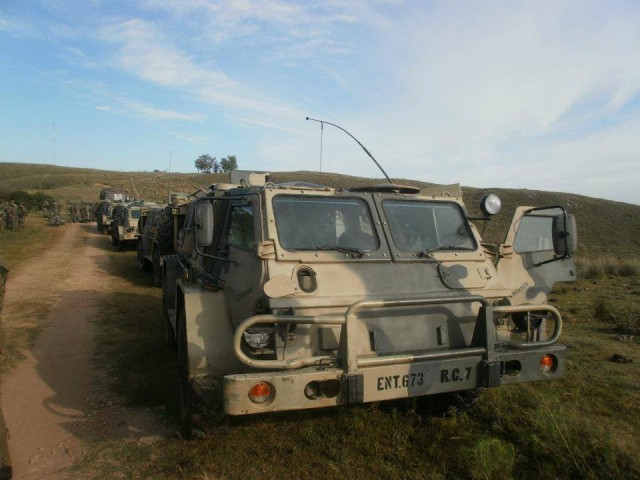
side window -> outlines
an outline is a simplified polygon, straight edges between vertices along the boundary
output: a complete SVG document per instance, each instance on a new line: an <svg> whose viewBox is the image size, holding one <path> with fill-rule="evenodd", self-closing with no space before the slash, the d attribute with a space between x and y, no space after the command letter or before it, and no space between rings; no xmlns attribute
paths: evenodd
<svg viewBox="0 0 640 480"><path fill-rule="evenodd" d="M553 217L543 216L525 216L521 219L514 241L513 249L517 253L527 253L553 250L552 227Z"/></svg>
<svg viewBox="0 0 640 480"><path fill-rule="evenodd" d="M254 218L252 206L247 204L240 205L232 205L230 209L230 214L226 239L226 244L248 250L252 249L255 243L255 239Z"/></svg>

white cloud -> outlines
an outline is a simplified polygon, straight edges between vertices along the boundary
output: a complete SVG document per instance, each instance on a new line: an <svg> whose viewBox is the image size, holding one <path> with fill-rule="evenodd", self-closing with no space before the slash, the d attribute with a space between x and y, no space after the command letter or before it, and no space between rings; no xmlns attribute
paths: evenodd
<svg viewBox="0 0 640 480"><path fill-rule="evenodd" d="M138 102L134 102L127 106L128 110L151 120L162 120L185 121L201 121L205 119L204 115L196 113L184 113L166 109L161 109Z"/></svg>
<svg viewBox="0 0 640 480"><path fill-rule="evenodd" d="M175 131L171 133L176 137L189 143L196 145L207 145L211 143L211 137L207 135L195 135L191 133Z"/></svg>

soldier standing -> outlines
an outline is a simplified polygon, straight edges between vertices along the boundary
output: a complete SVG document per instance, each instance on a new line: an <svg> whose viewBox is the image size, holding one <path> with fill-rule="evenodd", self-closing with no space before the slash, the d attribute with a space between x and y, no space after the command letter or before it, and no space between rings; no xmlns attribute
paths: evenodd
<svg viewBox="0 0 640 480"><path fill-rule="evenodd" d="M8 446L8 431L1 410L0 411L0 480L8 480L12 478L12 469ZM2 309L6 279L9 271L3 266L0 258L0 312ZM4 346L4 340L1 327L0 329L0 355L2 355Z"/></svg>
<svg viewBox="0 0 640 480"><path fill-rule="evenodd" d="M18 221L18 226L20 229L24 228L25 220L26 217L28 213L27 209L22 202L18 205L17 209Z"/></svg>
<svg viewBox="0 0 640 480"><path fill-rule="evenodd" d="M17 215L17 208L14 201L11 201L8 206L6 210L6 228L10 230L15 230L17 226L16 227Z"/></svg>

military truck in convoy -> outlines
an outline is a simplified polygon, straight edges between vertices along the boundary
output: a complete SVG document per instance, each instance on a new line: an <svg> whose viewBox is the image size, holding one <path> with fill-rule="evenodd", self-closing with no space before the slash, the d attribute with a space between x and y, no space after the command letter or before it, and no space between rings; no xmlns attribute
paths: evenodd
<svg viewBox="0 0 640 480"><path fill-rule="evenodd" d="M188 203L188 195L183 193L169 193L169 204L163 205L148 203L142 205L140 217L138 221L137 260L138 267L144 271L152 271L155 285L161 286L161 277L162 257L174 253L175 242L174 233L174 223L172 209L177 207L181 204Z"/></svg>
<svg viewBox="0 0 640 480"><path fill-rule="evenodd" d="M129 200L127 191L123 189L115 187L110 187L105 189L101 190L99 197L100 201L96 208L96 216L97 230L100 232L106 232L110 234L113 207L117 204L125 202Z"/></svg>
<svg viewBox="0 0 640 480"><path fill-rule="evenodd" d="M566 373L566 348L557 342L563 328L560 311L545 302L554 283L576 279L572 256L577 244L575 219L560 206L517 208L503 244L491 246L484 243L476 224L499 212L501 200L493 194L483 198L483 218L470 218L457 185L419 189L392 183L347 189L336 189L308 183L273 184L267 174L254 175L237 172L231 184L216 184L192 198L189 204L173 211L178 238L176 253L163 257L163 302L167 340L177 348L179 360L181 417L184 425L189 425L193 397L211 403L221 394L224 412L233 415L334 406L447 393L471 403L478 389L522 382L557 379Z"/></svg>
<svg viewBox="0 0 640 480"><path fill-rule="evenodd" d="M138 221L141 215L141 209L144 204L142 201L134 201L132 202L115 204L112 211L112 217L110 231L112 242L118 251L122 251L131 245L137 244L138 232Z"/></svg>

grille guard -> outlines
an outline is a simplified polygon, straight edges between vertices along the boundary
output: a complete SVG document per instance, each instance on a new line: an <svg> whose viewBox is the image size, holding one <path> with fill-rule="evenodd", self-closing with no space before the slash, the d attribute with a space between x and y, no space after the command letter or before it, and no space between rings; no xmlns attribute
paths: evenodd
<svg viewBox="0 0 640 480"><path fill-rule="evenodd" d="M403 364L427 360L445 359L482 354L487 361L494 361L496 347L523 350L547 347L554 344L558 339L562 330L562 319L558 309L549 305L491 306L490 301L482 296L472 295L468 296L388 300L365 300L356 302L349 307L343 315L313 316L280 316L268 314L253 316L242 322L236 330L234 337L234 352L241 362L252 367L262 369L294 369L310 366L340 365L347 374L354 374L362 367ZM426 351L414 353L402 353L373 357L357 357L356 340L358 314L361 310L375 308L391 308L411 306L465 303L476 303L481 303L471 347L441 351ZM275 324L342 325L338 355L313 356L289 360L265 360L249 358L242 350L241 344L244 331L259 324ZM549 312L555 319L554 332L549 340L529 342L496 341L493 318L495 314L510 314L519 312Z"/></svg>

